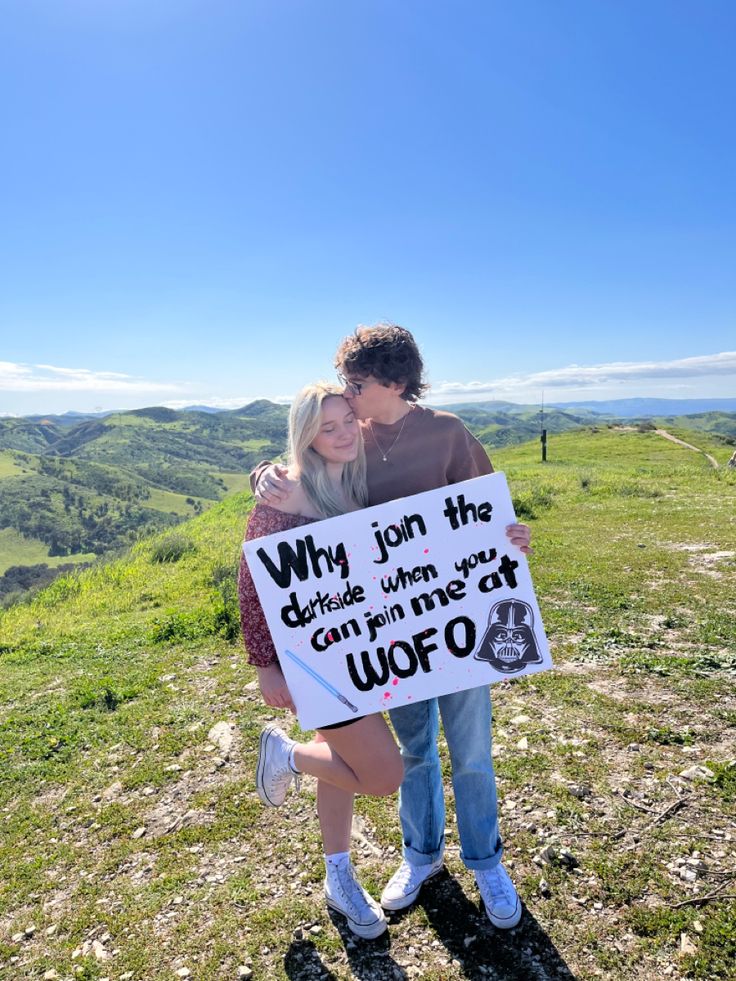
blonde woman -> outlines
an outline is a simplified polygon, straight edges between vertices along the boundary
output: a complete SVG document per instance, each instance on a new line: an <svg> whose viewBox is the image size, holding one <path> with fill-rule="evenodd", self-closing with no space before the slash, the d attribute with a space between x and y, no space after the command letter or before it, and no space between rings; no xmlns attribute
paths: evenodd
<svg viewBox="0 0 736 981"><path fill-rule="evenodd" d="M380 906L361 886L349 857L350 835L355 793L382 796L394 793L402 783L403 769L399 749L382 715L377 714L319 729L311 742L295 742L273 723L261 733L256 781L259 797L268 806L278 806L284 801L292 782L303 772L317 777L317 805L326 864L325 897L328 905L344 915L352 932L363 938L375 938L386 930L386 918ZM292 404L289 419L288 475L295 485L287 500L276 505L256 504L250 517L245 538L252 539L357 509L367 504L365 452L357 419L340 388L321 383L305 387ZM241 558L239 589L242 631L249 662L256 667L261 691L266 704L295 711L245 559Z"/></svg>

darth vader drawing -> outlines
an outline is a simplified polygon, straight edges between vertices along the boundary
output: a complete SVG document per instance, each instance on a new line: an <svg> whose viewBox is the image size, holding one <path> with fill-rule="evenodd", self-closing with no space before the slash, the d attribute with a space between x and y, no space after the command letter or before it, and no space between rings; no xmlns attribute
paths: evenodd
<svg viewBox="0 0 736 981"><path fill-rule="evenodd" d="M534 632L534 617L532 609L528 604L519 600L512 599L498 602L491 608L487 630L474 657L479 660L487 661L498 671L508 674L522 670L526 665L540 663L543 659L539 652Z"/></svg>

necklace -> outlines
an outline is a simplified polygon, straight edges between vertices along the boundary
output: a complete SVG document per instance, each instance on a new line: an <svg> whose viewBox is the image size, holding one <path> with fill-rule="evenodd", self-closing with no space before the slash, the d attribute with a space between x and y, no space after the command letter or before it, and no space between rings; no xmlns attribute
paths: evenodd
<svg viewBox="0 0 736 981"><path fill-rule="evenodd" d="M397 443L403 431L406 421L410 412L407 412L404 417L402 424L397 435L387 450L384 451L380 445L372 425L372 421L368 419L368 424L375 443L382 457L384 463L388 462L388 456Z"/></svg>

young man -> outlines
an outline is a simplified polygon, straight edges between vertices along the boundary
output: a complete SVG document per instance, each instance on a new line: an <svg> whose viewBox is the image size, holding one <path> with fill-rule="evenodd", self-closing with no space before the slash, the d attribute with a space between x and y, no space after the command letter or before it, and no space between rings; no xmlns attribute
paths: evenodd
<svg viewBox="0 0 736 981"><path fill-rule="evenodd" d="M382 892L381 905L387 910L399 910L415 902L423 883L440 871L443 864L445 817L444 795L437 741L440 716L450 756L462 861L473 871L490 921L499 928L512 928L520 921L521 905L513 885L501 862L502 846L498 829L496 784L491 752L491 705L488 685L396 708L389 715L400 743L405 772L400 791L399 810L404 842L403 861ZM368 468L369 503L374 505L493 472L486 452L455 415L417 405L417 400L426 390L421 355L410 332L390 323L371 327L360 327L338 347L335 364L345 384L345 395L361 422ZM289 490L276 468L256 471L258 497L264 501L277 500ZM512 543L528 554L530 531L526 525L510 525L506 532Z"/></svg>

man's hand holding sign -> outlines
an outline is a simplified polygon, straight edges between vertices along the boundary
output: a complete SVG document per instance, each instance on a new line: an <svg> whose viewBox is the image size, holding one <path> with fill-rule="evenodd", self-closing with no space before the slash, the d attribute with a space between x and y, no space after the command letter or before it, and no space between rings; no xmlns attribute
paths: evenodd
<svg viewBox="0 0 736 981"><path fill-rule="evenodd" d="M310 729L345 720L357 712L367 714L551 667L548 648L525 557L509 540L505 529L516 521L504 474L491 474L244 543L244 550L302 728Z"/></svg>

